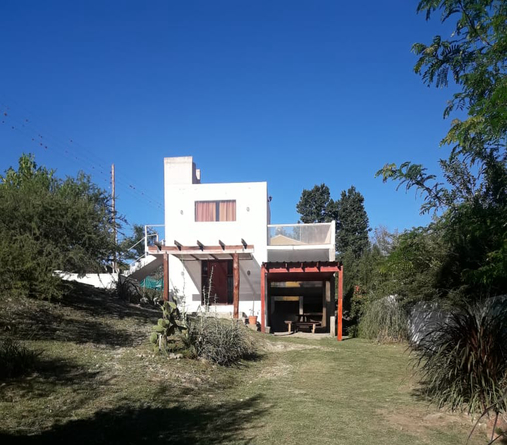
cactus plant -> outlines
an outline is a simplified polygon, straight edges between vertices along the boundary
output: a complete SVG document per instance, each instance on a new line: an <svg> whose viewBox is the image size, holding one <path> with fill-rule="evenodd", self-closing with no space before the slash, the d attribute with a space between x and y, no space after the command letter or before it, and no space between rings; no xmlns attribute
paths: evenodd
<svg viewBox="0 0 507 445"><path fill-rule="evenodd" d="M162 318L159 319L157 324L152 328L152 332L150 336L150 341L154 346L155 352L167 352L168 339L178 333L180 333L187 329L185 322L182 318L176 303L167 301L165 301L161 306L162 314Z"/></svg>

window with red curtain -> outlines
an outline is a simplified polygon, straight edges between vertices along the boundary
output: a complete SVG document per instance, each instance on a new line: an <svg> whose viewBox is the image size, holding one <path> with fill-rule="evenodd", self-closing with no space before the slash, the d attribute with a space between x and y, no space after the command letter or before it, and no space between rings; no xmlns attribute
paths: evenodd
<svg viewBox="0 0 507 445"><path fill-rule="evenodd" d="M215 222L236 221L236 200L228 200L226 201L195 201L195 222Z"/></svg>

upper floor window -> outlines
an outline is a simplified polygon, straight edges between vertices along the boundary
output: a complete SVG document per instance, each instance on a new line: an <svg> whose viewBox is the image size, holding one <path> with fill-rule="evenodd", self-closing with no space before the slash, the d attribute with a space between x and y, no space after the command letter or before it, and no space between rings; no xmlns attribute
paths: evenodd
<svg viewBox="0 0 507 445"><path fill-rule="evenodd" d="M198 222L231 221L236 221L236 200L227 200L225 201L195 201L195 221Z"/></svg>

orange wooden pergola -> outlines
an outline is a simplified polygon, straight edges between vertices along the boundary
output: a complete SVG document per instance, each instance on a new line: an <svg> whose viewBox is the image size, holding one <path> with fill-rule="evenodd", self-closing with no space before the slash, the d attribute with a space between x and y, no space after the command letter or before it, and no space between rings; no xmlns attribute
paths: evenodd
<svg viewBox="0 0 507 445"><path fill-rule="evenodd" d="M261 331L265 333L266 321L266 312L267 286L270 282L297 281L328 281L337 274L337 285L338 309L337 320L338 318L337 335L337 341L342 341L343 293L343 265L338 262L326 262L318 261L310 262L266 262L261 264Z"/></svg>

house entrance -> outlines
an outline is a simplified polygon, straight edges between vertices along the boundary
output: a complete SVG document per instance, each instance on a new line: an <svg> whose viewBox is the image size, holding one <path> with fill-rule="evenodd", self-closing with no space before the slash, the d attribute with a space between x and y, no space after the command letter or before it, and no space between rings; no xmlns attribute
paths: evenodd
<svg viewBox="0 0 507 445"><path fill-rule="evenodd" d="M204 299L204 293L209 296L209 304L233 304L233 267L232 260L204 260L202 263L202 275L203 299L202 303L205 304Z"/></svg>

